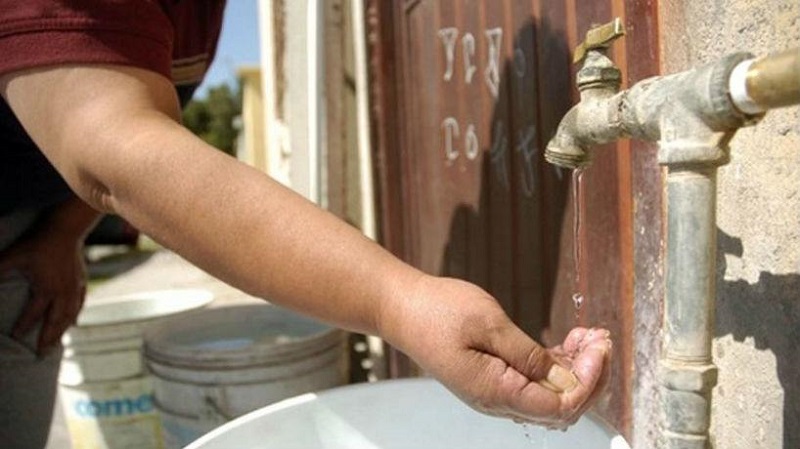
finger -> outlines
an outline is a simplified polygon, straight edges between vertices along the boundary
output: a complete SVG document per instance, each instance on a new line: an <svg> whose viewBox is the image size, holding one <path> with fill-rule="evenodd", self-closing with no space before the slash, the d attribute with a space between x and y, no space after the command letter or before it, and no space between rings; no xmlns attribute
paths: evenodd
<svg viewBox="0 0 800 449"><path fill-rule="evenodd" d="M52 315L48 314L48 324L49 333L41 340L40 349L45 350L57 345L64 334L71 326L76 324L78 315L85 301L85 286L79 286L73 300L68 302L65 308L65 312L60 315Z"/></svg>
<svg viewBox="0 0 800 449"><path fill-rule="evenodd" d="M49 350L58 345L59 342L62 336L71 325L69 321L63 318L49 324L49 332L45 338L41 339L39 343L38 352L42 355L46 354Z"/></svg>
<svg viewBox="0 0 800 449"><path fill-rule="evenodd" d="M577 380L566 368L558 364L548 351L537 343L521 330L509 321L508 325L491 334L490 341L491 349L494 354L505 361L512 367L529 379L538 382L546 379L548 386L555 387L554 391L568 391L576 386Z"/></svg>
<svg viewBox="0 0 800 449"><path fill-rule="evenodd" d="M18 318L12 331L12 336L16 339L20 339L34 328L36 324L42 321L50 302L50 296L36 290L32 290L30 298L19 318Z"/></svg>
<svg viewBox="0 0 800 449"><path fill-rule="evenodd" d="M578 350L581 342L585 339L590 330L586 328L580 327L576 327L571 330L565 339L561 347L562 347L563 351L573 357Z"/></svg>
<svg viewBox="0 0 800 449"><path fill-rule="evenodd" d="M594 342L600 342L604 340L610 338L610 333L607 329L599 328L590 328L587 332L581 342L580 341L579 349L585 346Z"/></svg>
<svg viewBox="0 0 800 449"><path fill-rule="evenodd" d="M61 336L62 328L66 329L71 318L67 313L67 303L71 303L75 299L74 295L71 301L62 295L56 297L51 301L50 306L46 312L44 322L40 334L38 347L39 351L43 351L53 345L54 341Z"/></svg>
<svg viewBox="0 0 800 449"><path fill-rule="evenodd" d="M608 340L608 351L604 360L602 372L590 396L573 416L570 420L570 424L574 424L587 410L593 406L604 392L607 386L611 376L611 363L613 348L611 340Z"/></svg>
<svg viewBox="0 0 800 449"><path fill-rule="evenodd" d="M561 418L561 399L558 393L552 391L536 382L529 382L524 388L510 396L508 403L509 412L518 418L526 421L541 425L545 424L549 425L558 422Z"/></svg>
<svg viewBox="0 0 800 449"><path fill-rule="evenodd" d="M589 400L592 402L598 398L603 392L609 381L611 376L611 361L613 357L613 345L612 340L608 339L606 340L607 350L606 356L603 362L603 370L592 395Z"/></svg>
<svg viewBox="0 0 800 449"><path fill-rule="evenodd" d="M475 355L463 368L460 373L466 381L461 392L457 392L462 399L479 412L490 415L507 417L516 416L527 421L547 417L559 411L560 403L558 395L548 390L530 379L499 357L484 351L475 351Z"/></svg>
<svg viewBox="0 0 800 449"><path fill-rule="evenodd" d="M584 346L576 357L573 366L573 372L579 380L579 386L572 392L566 393L564 399L566 418L573 418L586 402L587 403L592 396L604 371L607 361L610 356L610 348L607 340L604 338L600 340L593 340Z"/></svg>
<svg viewBox="0 0 800 449"><path fill-rule="evenodd" d="M70 305L67 317L68 324L72 325L76 324L78 316L85 302L86 294L86 287L84 283L81 283L78 288L78 290L74 301L70 302Z"/></svg>

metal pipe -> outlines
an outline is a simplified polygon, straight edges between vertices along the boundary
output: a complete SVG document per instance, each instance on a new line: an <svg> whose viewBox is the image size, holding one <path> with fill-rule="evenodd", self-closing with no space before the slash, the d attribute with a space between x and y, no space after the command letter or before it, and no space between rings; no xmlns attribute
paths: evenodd
<svg viewBox="0 0 800 449"><path fill-rule="evenodd" d="M757 59L753 59L740 63L734 70L731 76L730 85L732 100L737 108L743 112L750 114L759 114L771 109L788 106L800 103L800 49L795 49Z"/></svg>
<svg viewBox="0 0 800 449"><path fill-rule="evenodd" d="M734 69L741 62L752 58L746 53L732 54L712 64L677 74L649 78L638 83L629 89L618 93L618 76L613 73L618 71L609 58L597 51L591 51L576 78L581 95L581 102L572 108L562 120L555 135L548 144L545 153L546 160L562 167L575 168L588 165L591 158L587 150L594 146L629 137L650 141L664 140L677 141L694 136L699 132L728 132L755 121L761 116L744 114L732 104L728 81ZM675 163L677 158L692 161L700 157L717 159L722 155L709 153L701 154L669 150L662 153L661 163Z"/></svg>
<svg viewBox="0 0 800 449"><path fill-rule="evenodd" d="M755 124L767 109L800 103L800 49L757 60L746 54L735 54L709 65L677 74L647 79L619 93L619 70L604 53L610 42L624 34L624 30L606 25L596 28L579 48L586 61L576 77L582 100L566 114L545 152L547 161L563 167L576 168L590 164L588 148L625 137L659 142L658 162L667 167L667 278L664 321L664 344L658 375L662 389L663 419L662 432L658 447L669 449L705 449L709 448L710 393L717 380L717 368L712 364L711 349L714 331L716 229L716 170L729 160L728 143L740 127Z"/></svg>
<svg viewBox="0 0 800 449"><path fill-rule="evenodd" d="M664 407L663 440L660 447L676 449L704 449L708 447L708 433L710 418L710 393L716 382L717 369L712 362L712 346L714 323L716 230L716 167L698 167L691 169L670 169L667 178L667 286L664 315L664 343L659 372Z"/></svg>

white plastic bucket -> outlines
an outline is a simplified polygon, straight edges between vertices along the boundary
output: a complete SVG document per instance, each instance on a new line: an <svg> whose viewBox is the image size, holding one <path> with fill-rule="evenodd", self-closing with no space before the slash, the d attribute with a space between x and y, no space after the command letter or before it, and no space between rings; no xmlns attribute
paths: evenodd
<svg viewBox="0 0 800 449"><path fill-rule="evenodd" d="M180 289L137 293L87 304L79 315L76 326L70 328L63 338L64 354L59 375L59 389L64 412L72 443L75 448L104 449L163 448L158 418L153 406L153 386L144 366L142 351L144 329L161 318L201 307L212 301L213 295L206 290Z"/></svg>
<svg viewBox="0 0 800 449"><path fill-rule="evenodd" d="M347 356L345 332L275 306L265 304L240 306L195 312L175 320L167 320L152 327L145 333L145 354L148 366L154 377L155 403L161 419L165 445L169 448L182 447L214 428L232 419L272 403L300 394L342 385L345 381Z"/></svg>
<svg viewBox="0 0 800 449"><path fill-rule="evenodd" d="M190 445L186 449L400 449L416 448L437 449L483 449L492 448L515 449L631 449L622 437L596 417L586 414L566 432L546 430L540 427L515 424L511 420L483 415L469 408L433 379L405 379L347 386L315 394L302 395L259 410L216 429Z"/></svg>

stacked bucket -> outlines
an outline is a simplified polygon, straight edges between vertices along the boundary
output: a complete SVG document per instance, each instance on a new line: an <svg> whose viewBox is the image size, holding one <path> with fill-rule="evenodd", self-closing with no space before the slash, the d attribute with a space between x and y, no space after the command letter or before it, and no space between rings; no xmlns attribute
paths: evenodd
<svg viewBox="0 0 800 449"><path fill-rule="evenodd" d="M65 348L59 379L60 396L74 449L175 449L183 447L218 426L236 417L291 396L341 385L346 381L346 339L342 331L272 305L249 305L214 309L196 310L210 303L214 296L206 290L185 289L143 293L89 304L63 340Z"/></svg>

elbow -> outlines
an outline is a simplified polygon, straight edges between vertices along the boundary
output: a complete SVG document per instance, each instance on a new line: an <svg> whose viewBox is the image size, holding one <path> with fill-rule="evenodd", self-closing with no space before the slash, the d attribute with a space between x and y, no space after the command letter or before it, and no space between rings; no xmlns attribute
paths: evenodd
<svg viewBox="0 0 800 449"><path fill-rule="evenodd" d="M137 114L129 114L115 120L109 120L70 127L75 131L62 139L60 148L54 152L59 156L53 163L71 188L79 197L96 210L105 213L121 214L120 203L129 198L139 182L146 180L151 173L150 167L155 163L159 163L157 142L170 140L169 136L182 127L171 117L156 111L149 111Z"/></svg>

